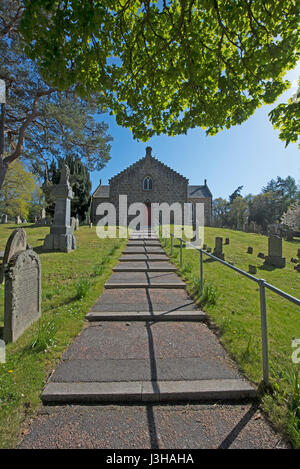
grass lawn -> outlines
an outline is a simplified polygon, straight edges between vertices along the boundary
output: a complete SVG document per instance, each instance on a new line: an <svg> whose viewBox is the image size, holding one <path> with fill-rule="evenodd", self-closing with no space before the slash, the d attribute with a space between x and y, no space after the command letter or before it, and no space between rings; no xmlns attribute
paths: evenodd
<svg viewBox="0 0 300 469"><path fill-rule="evenodd" d="M209 314L211 322L216 325L222 343L248 378L257 384L262 380L259 288L257 284L204 255L204 276L207 286L211 286L212 293L218 293L215 305L206 303L203 307ZM273 424L290 438L296 447L300 448L300 391L299 364L292 364L292 340L296 338L300 339L300 308L266 289L267 315L269 342L270 375L273 392L263 394L262 405ZM235 266L247 271L249 264L257 266L257 276L295 297L300 298L300 274L294 270L294 264L289 261L292 257L297 258L297 251L300 246L300 239L290 242L283 241L283 255L286 259L286 267L282 269L263 266L264 260L257 257L258 252L267 253L268 240L266 236L216 228L205 228L205 243L213 249L216 236L223 236L223 243L226 237L230 237L230 244L224 246L225 260L233 262ZM183 268L178 271L187 282L189 292L199 302L199 272L200 262L199 255L194 249L183 249ZM172 260L179 268L179 243L176 239ZM253 255L247 254L248 245L253 247ZM169 255L171 242L168 238L166 249Z"/></svg>
<svg viewBox="0 0 300 469"><path fill-rule="evenodd" d="M23 420L30 417L41 404L40 395L47 377L61 357L62 353L68 345L81 330L84 324L84 316L103 290L105 281L110 277L112 268L116 263L122 249L126 243L126 239L99 239L94 228L83 226L75 233L77 244L77 249L70 253L43 253L41 248L46 234L49 233L49 227L35 227L31 225L24 225L27 235L28 242L40 256L42 267L42 318L25 331L23 335L14 343L6 346L6 363L0 365L0 448L15 448L22 436L21 432ZM21 225L0 225L0 250L4 250L6 242L13 229ZM0 285L0 327L3 326L3 305L4 287Z"/></svg>

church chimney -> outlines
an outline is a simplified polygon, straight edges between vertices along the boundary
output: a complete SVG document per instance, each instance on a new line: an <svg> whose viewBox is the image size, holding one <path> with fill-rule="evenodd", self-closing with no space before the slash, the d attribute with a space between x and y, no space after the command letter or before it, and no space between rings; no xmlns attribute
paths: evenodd
<svg viewBox="0 0 300 469"><path fill-rule="evenodd" d="M99 186L103 185L102 184L102 179L100 179L100 183Z"/></svg>
<svg viewBox="0 0 300 469"><path fill-rule="evenodd" d="M147 148L146 146L146 156L151 157L152 155L151 156L152 149L149 145Z"/></svg>
<svg viewBox="0 0 300 469"><path fill-rule="evenodd" d="M204 179L204 183L206 187L207 185L207 179Z"/></svg>

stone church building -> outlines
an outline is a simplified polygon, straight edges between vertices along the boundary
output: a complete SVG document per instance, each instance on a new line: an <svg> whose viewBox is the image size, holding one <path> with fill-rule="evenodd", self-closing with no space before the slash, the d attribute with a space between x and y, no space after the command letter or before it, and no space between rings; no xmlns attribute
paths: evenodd
<svg viewBox="0 0 300 469"><path fill-rule="evenodd" d="M189 185L188 179L164 164L152 156L152 151L151 147L146 147L146 156L141 159L109 180L109 185L102 185L101 182L95 191L92 196L91 213L91 220L95 225L101 217L96 214L98 205L104 202L110 202L116 207L117 213L117 225L118 223L118 213L119 195L127 195L128 206L133 203L137 202L141 202L145 204L145 225L150 225L151 215L151 203L161 203L165 202L171 205L176 202L183 204L188 202L195 203L204 203L204 208L205 226L211 225L212 201L212 195L204 179L204 185Z"/></svg>

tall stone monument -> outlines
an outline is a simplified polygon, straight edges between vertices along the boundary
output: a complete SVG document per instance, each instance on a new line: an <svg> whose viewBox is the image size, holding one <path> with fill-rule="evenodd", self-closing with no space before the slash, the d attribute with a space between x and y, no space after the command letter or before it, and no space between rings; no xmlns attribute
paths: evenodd
<svg viewBox="0 0 300 469"><path fill-rule="evenodd" d="M50 228L50 234L47 235L44 241L43 249L49 251L56 251L69 252L76 249L76 241L70 219L71 209L71 201L73 197L73 193L69 181L69 169L67 165L64 165L61 172L60 183L54 187L53 194L56 199L54 217L53 223Z"/></svg>
<svg viewBox="0 0 300 469"><path fill-rule="evenodd" d="M272 236L268 238L268 256L265 257L265 264L267 265L279 267L285 267L286 263L286 259L282 257L282 238L281 238L277 236Z"/></svg>
<svg viewBox="0 0 300 469"><path fill-rule="evenodd" d="M1 222L1 224L6 224L8 222L8 218L7 215L3 214L5 215L2 215Z"/></svg>

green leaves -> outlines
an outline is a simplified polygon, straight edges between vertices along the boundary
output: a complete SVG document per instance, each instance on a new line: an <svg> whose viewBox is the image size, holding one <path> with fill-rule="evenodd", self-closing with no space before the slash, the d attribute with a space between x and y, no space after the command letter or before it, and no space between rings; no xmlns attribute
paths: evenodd
<svg viewBox="0 0 300 469"><path fill-rule="evenodd" d="M53 1L33 2L26 0L22 28L25 40L38 63L45 79L53 85L63 89L74 85L81 97L96 93L102 105L110 109L115 115L119 124L132 130L134 137L144 141L154 134L164 133L171 135L186 133L189 128L204 127L210 135L243 122L263 103L272 103L288 86L283 80L284 72L294 67L297 60L296 52L299 45L297 30L299 10L295 0L243 1L221 0L207 0L196 3L192 0L171 0L165 5L160 2L123 2L107 0L90 2L71 0L65 3Z"/></svg>

